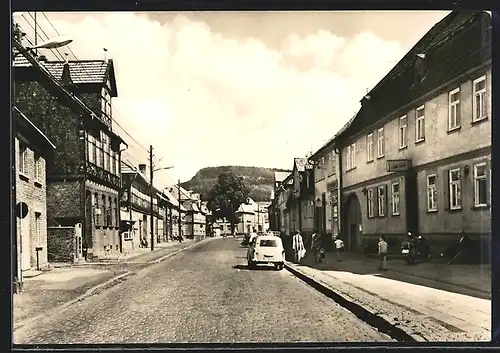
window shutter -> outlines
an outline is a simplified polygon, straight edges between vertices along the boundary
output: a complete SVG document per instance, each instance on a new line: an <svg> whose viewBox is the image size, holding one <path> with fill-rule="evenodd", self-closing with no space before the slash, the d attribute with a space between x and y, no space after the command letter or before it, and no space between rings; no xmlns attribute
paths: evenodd
<svg viewBox="0 0 500 353"><path fill-rule="evenodd" d="M371 218L369 211L369 194L368 190L370 189L367 189L366 196L366 207L367 217L370 218Z"/></svg>
<svg viewBox="0 0 500 353"><path fill-rule="evenodd" d="M486 200L488 205L491 206L491 185L490 183L491 179L490 174L491 176L491 163L488 159L488 161L486 161L486 166L485 170L486 176Z"/></svg>
<svg viewBox="0 0 500 353"><path fill-rule="evenodd" d="M389 188L390 194L391 195L387 195L387 198L389 207L387 211L388 212L390 211L391 216L393 212L393 196L392 198L393 193L392 184L388 184L390 185L390 190ZM387 186L386 187L387 189Z"/></svg>
<svg viewBox="0 0 500 353"><path fill-rule="evenodd" d="M389 211L388 206L389 205L388 198L389 198L387 190L388 190L387 184L384 184L384 196L385 210L384 214L385 216L389 215Z"/></svg>
<svg viewBox="0 0 500 353"><path fill-rule="evenodd" d="M443 173L443 179L442 177L443 183L443 196L444 206L444 210L447 211L450 209L450 204L449 185L449 170L444 170Z"/></svg>
<svg viewBox="0 0 500 353"><path fill-rule="evenodd" d="M372 188L373 192L373 209L374 217L378 217L379 212L378 207L378 189L379 188L376 187Z"/></svg>

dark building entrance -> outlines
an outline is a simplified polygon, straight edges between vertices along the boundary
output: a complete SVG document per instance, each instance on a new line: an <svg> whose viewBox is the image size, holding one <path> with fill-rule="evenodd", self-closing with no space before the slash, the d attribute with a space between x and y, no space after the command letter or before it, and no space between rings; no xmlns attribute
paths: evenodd
<svg viewBox="0 0 500 353"><path fill-rule="evenodd" d="M344 231L343 231L346 250L349 251L355 252L360 250L361 240L361 234L360 227L362 223L362 217L360 204L357 196L354 192L347 197L345 205L345 209L343 227Z"/></svg>

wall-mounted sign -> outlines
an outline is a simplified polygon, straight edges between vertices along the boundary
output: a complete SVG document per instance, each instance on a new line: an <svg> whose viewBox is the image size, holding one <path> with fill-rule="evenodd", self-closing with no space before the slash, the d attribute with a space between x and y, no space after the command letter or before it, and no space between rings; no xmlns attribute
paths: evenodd
<svg viewBox="0 0 500 353"><path fill-rule="evenodd" d="M305 168L307 170L312 170L314 167L314 165L310 163L306 163Z"/></svg>
<svg viewBox="0 0 500 353"><path fill-rule="evenodd" d="M23 219L27 216L28 212L28 205L24 202L18 202L16 206L16 216L21 219Z"/></svg>
<svg viewBox="0 0 500 353"><path fill-rule="evenodd" d="M407 171L411 166L411 160L405 159L399 159L397 160L388 160L387 163L387 172L398 172Z"/></svg>

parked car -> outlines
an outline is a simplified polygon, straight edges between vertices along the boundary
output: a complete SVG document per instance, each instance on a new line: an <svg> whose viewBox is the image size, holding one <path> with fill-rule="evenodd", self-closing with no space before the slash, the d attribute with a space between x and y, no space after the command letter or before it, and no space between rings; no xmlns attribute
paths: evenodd
<svg viewBox="0 0 500 353"><path fill-rule="evenodd" d="M248 268L252 269L259 264L273 264L278 271L284 268L285 252L281 239L273 235L261 235L254 238L250 244L247 253Z"/></svg>

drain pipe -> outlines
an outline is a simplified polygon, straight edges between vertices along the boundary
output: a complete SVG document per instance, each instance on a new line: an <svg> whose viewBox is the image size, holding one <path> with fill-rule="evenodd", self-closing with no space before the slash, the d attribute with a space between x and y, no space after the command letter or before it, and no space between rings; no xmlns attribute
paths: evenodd
<svg viewBox="0 0 500 353"><path fill-rule="evenodd" d="M337 178L338 182L337 189L337 210L338 208L337 214L338 234L342 236L342 229L343 223L342 225L343 214L342 199L342 195L343 167L342 169L343 163L342 156L340 148L336 144L334 147L334 152L337 156L338 164L338 171Z"/></svg>

